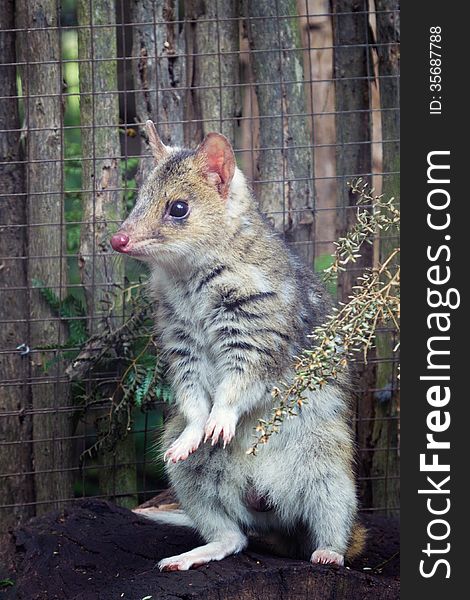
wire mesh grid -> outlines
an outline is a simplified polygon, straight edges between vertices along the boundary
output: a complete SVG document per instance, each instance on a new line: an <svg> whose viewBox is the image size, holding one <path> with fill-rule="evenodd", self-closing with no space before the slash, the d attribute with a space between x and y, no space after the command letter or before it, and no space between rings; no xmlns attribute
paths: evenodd
<svg viewBox="0 0 470 600"><path fill-rule="evenodd" d="M363 1L281 0L274 2L184 2L151 0L129 3L119 0L20 0L8 3L2 16L0 126L1 149L0 332L0 509L3 529L84 496L109 498L131 508L166 486L163 470L153 449L171 391L161 388L148 404L125 410L111 449L90 453L109 422L109 407L123 400L122 382L129 364L141 367L142 382L157 365L155 351L133 337L128 348L117 348L112 358L70 380L70 366L91 340L98 355L100 334L118 328L134 315L135 292L145 275L140 267L113 255L108 241L135 201L137 190L152 165L142 126L148 117L155 121L164 143L194 147L208 131L219 130L233 142L238 164L251 182L262 209L293 248L317 271L330 264L335 239L353 223L356 206L346 183L356 176L368 179L378 193L398 197L399 156L399 3L388 0ZM367 365L362 365L355 412L359 490L363 509L393 514L398 510L399 411L395 330L385 327L379 332L377 346ZM339 300L347 298L355 276L378 261L383 247L397 242L383 235L331 290ZM126 379L133 396L144 392Z"/></svg>

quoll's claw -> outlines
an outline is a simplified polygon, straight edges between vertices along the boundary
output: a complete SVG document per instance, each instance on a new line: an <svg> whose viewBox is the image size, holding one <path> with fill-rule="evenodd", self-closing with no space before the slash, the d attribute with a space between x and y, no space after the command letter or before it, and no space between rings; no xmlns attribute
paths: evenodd
<svg viewBox="0 0 470 600"><path fill-rule="evenodd" d="M177 556L161 560L158 564L159 571L172 571L185 570L189 570L190 566L189 562L182 560Z"/></svg>
<svg viewBox="0 0 470 600"><path fill-rule="evenodd" d="M334 551L325 549L318 549L313 552L311 559L312 564L335 564L340 566L344 566L344 557L340 554Z"/></svg>
<svg viewBox="0 0 470 600"><path fill-rule="evenodd" d="M187 459L189 455L193 453L199 447L202 435L191 434L183 433L170 447L163 456L164 462L169 461L176 463Z"/></svg>
<svg viewBox="0 0 470 600"><path fill-rule="evenodd" d="M175 571L184 571L205 564L210 561L204 560L198 560L188 555L191 553L183 554L161 560L157 565L160 571L164 571L168 572Z"/></svg>
<svg viewBox="0 0 470 600"><path fill-rule="evenodd" d="M230 443L234 436L236 425L236 419L234 415L228 411L226 412L220 412L215 414L211 414L205 426L205 434L204 443L211 439L212 447L218 442L220 437L222 437L224 449L228 443Z"/></svg>

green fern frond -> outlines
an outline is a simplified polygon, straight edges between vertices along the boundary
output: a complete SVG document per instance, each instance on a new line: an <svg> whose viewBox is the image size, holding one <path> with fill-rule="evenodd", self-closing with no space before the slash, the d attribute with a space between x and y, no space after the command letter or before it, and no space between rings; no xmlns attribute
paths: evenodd
<svg viewBox="0 0 470 600"><path fill-rule="evenodd" d="M35 287L46 301L51 308L58 314L61 306L61 301L54 291L46 286L44 282L38 279L33 279L32 281L34 289Z"/></svg>
<svg viewBox="0 0 470 600"><path fill-rule="evenodd" d="M146 374L143 380L139 386L136 390L135 395L135 401L137 406L141 407L144 400L147 395L155 377L155 371L150 368L146 370Z"/></svg>
<svg viewBox="0 0 470 600"><path fill-rule="evenodd" d="M86 411L101 400L105 402L110 399L109 409L97 424L98 439L81 455L81 461L94 457L97 453L113 451L118 441L126 436L132 427L132 416L135 409L146 411L153 409L156 402L172 402L172 392L166 380L166 366L160 359L154 336L152 316L153 306L145 294L145 287L141 282L124 287L116 286L106 296L104 316L100 324L99 333L85 339L80 350L67 369L67 373L73 381L81 381L85 375L93 381L93 372L105 371L118 375L117 383L100 387L99 377L89 392L85 393L81 401L82 410ZM82 340L86 321L77 317L81 310L79 303L71 301L67 302L64 314L68 320L72 340ZM121 302L124 297L125 314L121 323L115 319L115 307Z"/></svg>

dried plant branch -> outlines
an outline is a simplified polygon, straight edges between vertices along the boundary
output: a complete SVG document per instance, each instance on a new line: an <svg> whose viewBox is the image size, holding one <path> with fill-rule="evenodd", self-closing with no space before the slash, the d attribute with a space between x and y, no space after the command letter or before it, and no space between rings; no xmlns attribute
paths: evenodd
<svg viewBox="0 0 470 600"><path fill-rule="evenodd" d="M348 263L356 261L360 256L360 250L364 243L372 244L375 237L379 232L387 232L393 229L399 230L400 220L400 211L395 205L395 198L391 198L387 201L383 201L383 196L374 196L374 190L368 188L368 183L360 179L349 184L353 193L357 195L357 201L356 222L354 226L344 237L340 237L335 243L336 249L332 265L326 269L323 274L326 281L336 278L338 273L346 270Z"/></svg>
<svg viewBox="0 0 470 600"><path fill-rule="evenodd" d="M256 429L256 438L248 453L255 454L260 445L267 443L272 434L278 432L284 420L298 414L298 409L307 401L306 392L319 390L346 371L348 363L355 360L357 353L361 353L366 363L368 353L373 346L378 326L390 322L399 330L400 310L400 269L397 263L400 250L398 247L392 249L384 261L375 268L368 270L359 277L347 303L340 303L324 323L312 332L312 349L304 350L294 365L294 376L292 382L273 389L272 394L276 403L269 421L260 420ZM353 192L358 194L357 222L353 229L337 241L334 263L326 271L327 278L336 277L350 261L354 262L360 255L360 249L364 243L371 243L379 231L399 230L400 212L393 203L393 199L385 202L381 197L373 197L373 191L359 180L351 185Z"/></svg>

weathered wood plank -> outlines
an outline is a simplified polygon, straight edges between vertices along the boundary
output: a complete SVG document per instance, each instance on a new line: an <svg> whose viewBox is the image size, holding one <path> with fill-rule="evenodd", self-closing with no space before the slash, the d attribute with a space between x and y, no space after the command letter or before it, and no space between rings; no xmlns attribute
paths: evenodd
<svg viewBox="0 0 470 600"><path fill-rule="evenodd" d="M356 222L356 198L347 184L360 176L367 181L371 181L370 175L372 167L371 132L370 63L368 1L332 0L334 79L335 77L336 163L336 172L338 179L336 238L343 236ZM375 387L375 367L370 365L357 367L357 381L360 385L359 392L356 396L356 414L359 418L356 431L358 448L365 450L359 456L360 476L364 477L360 492L363 506L371 506L370 474L371 462L370 441L375 402L374 395L367 390ZM337 295L340 301L347 302L353 286L364 270L371 267L373 263L373 246L366 244L361 249L361 257L355 262L350 264L349 269L338 277Z"/></svg>
<svg viewBox="0 0 470 600"><path fill-rule="evenodd" d="M225 134L231 142L235 143L238 126L238 118L240 113L239 66L239 1L219 0L212 2L202 2L198 0L192 0L185 4L186 15L185 32L188 59L187 84L189 88L186 114L187 122L187 140L192 147L195 141L200 141L204 135L215 130Z"/></svg>
<svg viewBox="0 0 470 600"><path fill-rule="evenodd" d="M185 60L181 57L182 49L181 39L182 35L179 30L179 6L177 0L134 0L131 4L131 22L133 23L132 70L135 91L136 115L138 122L143 124L148 119L155 121L160 137L164 143L171 146L183 146L184 139L183 130L183 114L185 102L184 79L184 70ZM141 158L138 175L139 185L145 179L153 165L150 149L146 147L147 158Z"/></svg>
<svg viewBox="0 0 470 600"><path fill-rule="evenodd" d="M370 181L371 165L371 129L369 77L370 73L368 4L367 0L359 0L353 3L349 0L332 0L333 20L334 67L336 108L337 160L336 170L339 177L337 237L341 236L355 223L355 209L350 207L356 205L356 199L347 185L349 181L360 176ZM341 300L346 301L356 277L364 267L372 266L372 246L366 245L361 252L362 256L353 266L358 269L356 273L347 272L338 280L338 295Z"/></svg>
<svg viewBox="0 0 470 600"><path fill-rule="evenodd" d="M377 29L377 46L381 112L383 159L383 179L382 192L387 200L393 196L399 204L400 135L399 88L400 50L400 31L399 0L375 0ZM396 367L391 360L385 360L377 365L377 388L381 390L376 396L374 427L372 433L371 445L376 449L372 456L371 475L377 478L372 480L372 501L374 506L385 507L385 514L397 514L397 508L400 504L399 457L398 450L388 450L399 446L399 397ZM391 334L385 332L377 337L377 356L386 359L392 358L392 349L395 344ZM380 237L380 260L385 260L390 253L399 243L396 231Z"/></svg>
<svg viewBox="0 0 470 600"><path fill-rule="evenodd" d="M109 241L112 231L116 230L123 217L123 203L120 164L121 147L119 136L119 103L117 93L107 93L118 89L116 56L117 50L115 12L115 0L79 0L78 5L79 37L80 79L81 92L80 103L82 152L83 158L82 184L83 190L83 221L80 244L80 270L87 303L89 335L97 333L103 325L102 317L108 310L103 301L109 300L110 293L114 292L114 311L110 318L117 324L122 317L122 299L115 295L115 285L124 283L124 262L113 253ZM130 493L115 500L120 504L131 507L135 505L136 475L136 461L134 437L129 435L117 443L114 452L101 452L99 456L100 461L99 478L100 492L112 498L116 494ZM97 428L100 433L108 426L108 418L105 412L96 419ZM111 384L107 389L111 397L115 387Z"/></svg>
<svg viewBox="0 0 470 600"><path fill-rule="evenodd" d="M19 473L19 475L3 477L0 487L0 506L18 504L17 508L0 508L0 532L34 515L34 506L26 505L34 500L32 469L32 418L21 412L31 408L31 396L27 381L29 377L29 358L16 351L17 346L28 341L28 306L26 256L27 248L25 178L24 157L20 141L20 126L17 93L16 68L11 64L16 63L14 5L13 0L7 0L0 13L0 86L5 97L0 103L0 129L4 131L0 136L0 179L2 183L0 194L0 254L1 258L0 279L0 306L2 310L2 321L0 329L0 378L3 382L0 399L0 476L10 473ZM2 413L19 411L17 416L7 416Z"/></svg>
<svg viewBox="0 0 470 600"><path fill-rule="evenodd" d="M31 377L37 380L31 385L34 439L38 441L33 444L35 478L36 512L40 513L60 505L58 501L72 497L72 479L70 470L72 446L69 439L72 429L70 413L58 411L58 407L70 405L70 392L68 383L64 382L63 365L55 351L42 349L60 347L68 339L66 326L35 287L37 283L53 290L58 297L63 297L67 283L66 276L65 227L63 209L63 175L62 171L63 143L61 131L63 120L62 88L63 79L59 62L61 54L57 4L55 0L17 0L16 5L16 27L23 30L18 32L17 47L19 61L24 62L20 70L24 102L27 171L28 271L28 283L31 288L29 299Z"/></svg>
<svg viewBox="0 0 470 600"><path fill-rule="evenodd" d="M313 156L310 121L304 79L303 55L299 20L295 0L280 0L276 2L262 0L255 2L244 2L248 35L252 52L251 57L260 117L259 151L255 187L262 211L266 212L277 229L281 232L308 264L312 264L314 227L313 210ZM292 15L292 18L277 18L286 15Z"/></svg>

